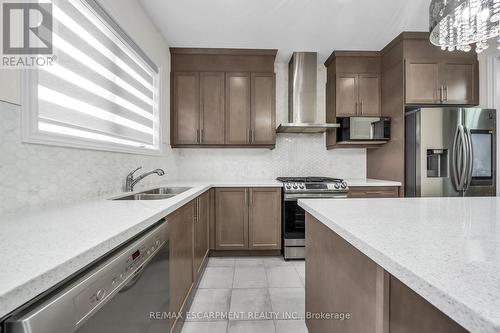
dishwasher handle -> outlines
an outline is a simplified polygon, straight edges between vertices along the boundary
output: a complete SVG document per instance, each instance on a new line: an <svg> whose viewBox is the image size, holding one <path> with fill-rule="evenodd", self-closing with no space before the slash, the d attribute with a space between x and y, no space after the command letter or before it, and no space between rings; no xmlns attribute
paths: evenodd
<svg viewBox="0 0 500 333"><path fill-rule="evenodd" d="M5 333L65 333L74 332L97 312L121 290L128 285L157 254L163 246L169 243L168 222L164 221L142 236L126 245L103 261L95 265L58 291L8 319L5 323Z"/></svg>

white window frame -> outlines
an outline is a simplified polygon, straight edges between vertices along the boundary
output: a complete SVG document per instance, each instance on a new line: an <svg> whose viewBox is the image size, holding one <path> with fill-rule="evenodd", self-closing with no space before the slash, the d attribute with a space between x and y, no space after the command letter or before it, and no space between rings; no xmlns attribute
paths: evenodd
<svg viewBox="0 0 500 333"><path fill-rule="evenodd" d="M123 145L116 143L95 140L60 134L54 134L38 130L39 113L38 110L38 77L39 69L23 69L21 75L21 140L26 143L56 146L113 152L143 155L158 156L164 154L163 143L163 129L164 119L160 108L163 104L161 91L162 85L163 69L156 66L157 72L154 79L153 86L155 91L154 98L153 115L156 120L154 126L154 142L158 149L150 149ZM144 53L116 22L114 19L109 16L95 0L80 0L97 15L105 19L107 24L112 31L116 31L124 43L142 59L146 58L151 62Z"/></svg>

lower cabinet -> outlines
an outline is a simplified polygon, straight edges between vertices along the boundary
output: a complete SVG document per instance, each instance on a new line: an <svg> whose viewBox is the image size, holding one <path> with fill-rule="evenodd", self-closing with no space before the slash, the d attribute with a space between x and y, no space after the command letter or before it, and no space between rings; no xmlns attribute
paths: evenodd
<svg viewBox="0 0 500 333"><path fill-rule="evenodd" d="M170 279L169 283L170 299L170 313L176 313L185 312L196 285L203 272L204 264L207 259L209 250L209 229L210 197L208 191L196 199L180 208L167 217L170 233ZM178 332L182 319L178 319L177 321L173 320L171 332Z"/></svg>
<svg viewBox="0 0 500 333"><path fill-rule="evenodd" d="M209 225L210 203L210 199L209 192L206 192L196 199L195 204L195 209L193 233L193 280L195 281L201 275L203 268L203 264L209 253Z"/></svg>
<svg viewBox="0 0 500 333"><path fill-rule="evenodd" d="M399 197L399 187L371 187L350 187L349 190L348 197L353 198L395 198Z"/></svg>
<svg viewBox="0 0 500 333"><path fill-rule="evenodd" d="M169 224L170 236L170 293L170 310L173 314L184 310L187 297L191 289L193 282L193 224L195 203L191 202L172 213L167 219Z"/></svg>
<svg viewBox="0 0 500 333"><path fill-rule="evenodd" d="M253 188L249 190L249 249L257 250L262 249L268 250L281 249L281 190L270 188Z"/></svg>
<svg viewBox="0 0 500 333"><path fill-rule="evenodd" d="M215 220L216 243L215 250L277 250L281 249L281 188L217 188L215 194L216 209Z"/></svg>

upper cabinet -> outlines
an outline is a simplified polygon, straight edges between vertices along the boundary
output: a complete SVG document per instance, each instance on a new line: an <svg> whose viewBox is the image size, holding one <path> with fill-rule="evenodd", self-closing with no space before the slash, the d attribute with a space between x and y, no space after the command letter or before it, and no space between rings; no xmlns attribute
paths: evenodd
<svg viewBox="0 0 500 333"><path fill-rule="evenodd" d="M275 85L274 62L277 50L192 49L172 48L172 81L171 128L171 145L176 148L203 147L254 147L275 148Z"/></svg>
<svg viewBox="0 0 500 333"><path fill-rule="evenodd" d="M473 59L467 60L432 58L407 58L405 61L405 100L406 104L428 105L439 104L464 105L472 105L477 104L478 98L478 66L477 61Z"/></svg>
<svg viewBox="0 0 500 333"><path fill-rule="evenodd" d="M218 72L202 72L200 75L200 126L199 143L204 144L224 144L225 140L224 136L225 110L225 78L224 73Z"/></svg>
<svg viewBox="0 0 500 333"><path fill-rule="evenodd" d="M380 91L381 87L379 74L337 74L336 81L336 117L367 116L378 116L381 114L380 101Z"/></svg>
<svg viewBox="0 0 500 333"><path fill-rule="evenodd" d="M250 139L252 144L263 145L274 145L276 140L276 112L275 108L276 102L275 73L252 73L251 80L251 131Z"/></svg>
<svg viewBox="0 0 500 333"><path fill-rule="evenodd" d="M226 104L227 108L226 117L226 144L240 144L245 145L250 143L251 119L251 77L250 73L226 73Z"/></svg>
<svg viewBox="0 0 500 333"><path fill-rule="evenodd" d="M335 51L328 59L325 63L327 70L326 97L326 119L328 123L337 123L337 117L377 117L381 115L381 69L380 56L378 52L371 52L361 51L357 52L349 51ZM336 130L328 130L326 136L327 149L342 147L336 142ZM351 144L347 147L366 147L362 145L353 145Z"/></svg>
<svg viewBox="0 0 500 333"><path fill-rule="evenodd" d="M178 144L199 144L199 138L200 115L199 90L199 73L182 72L178 72L172 74L173 82L172 89L173 93L173 109L177 111L172 114L172 140Z"/></svg>

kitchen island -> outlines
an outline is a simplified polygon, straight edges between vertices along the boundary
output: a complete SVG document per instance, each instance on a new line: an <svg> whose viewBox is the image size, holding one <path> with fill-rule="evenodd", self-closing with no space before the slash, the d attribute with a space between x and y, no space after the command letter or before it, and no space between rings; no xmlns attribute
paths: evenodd
<svg viewBox="0 0 500 333"><path fill-rule="evenodd" d="M313 313L307 320L309 333L332 332L414 333L419 332L500 332L500 198L419 198L381 199L317 200L300 200L298 204L306 210L306 312ZM342 314L333 319L326 320L318 315L326 313ZM351 317L347 320L339 320L347 313Z"/></svg>

